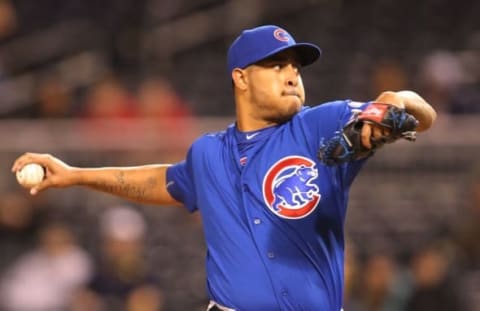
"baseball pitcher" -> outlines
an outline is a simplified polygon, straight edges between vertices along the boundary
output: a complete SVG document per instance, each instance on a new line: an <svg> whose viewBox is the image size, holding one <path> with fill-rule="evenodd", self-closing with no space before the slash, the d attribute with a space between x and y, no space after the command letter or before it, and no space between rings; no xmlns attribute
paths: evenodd
<svg viewBox="0 0 480 311"><path fill-rule="evenodd" d="M232 82L236 111L236 122L221 132L206 134L193 142L184 161L172 165L160 164L132 167L79 168L70 166L51 155L27 153L19 157L11 169L15 173L28 163L37 163L45 167L46 177L30 189L32 195L48 188L81 185L138 202L162 205L180 205L192 212L201 212L207 249L206 264L208 296L212 300L207 310L266 311L283 310L295 311L342 310L344 263L344 225L350 186L366 161L381 148L400 139L415 140L418 133L430 129L436 117L434 109L414 91L385 91L371 101L336 100L311 107L305 106L305 93L301 72L302 68L315 62L322 55L319 47L310 43L297 43L287 31L275 25L266 25L243 31L231 45L228 51L227 71Z"/></svg>

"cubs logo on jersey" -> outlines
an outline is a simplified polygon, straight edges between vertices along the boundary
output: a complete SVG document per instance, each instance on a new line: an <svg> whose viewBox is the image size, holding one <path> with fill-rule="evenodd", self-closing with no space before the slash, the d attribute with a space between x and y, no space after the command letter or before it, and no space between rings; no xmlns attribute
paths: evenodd
<svg viewBox="0 0 480 311"><path fill-rule="evenodd" d="M265 203L272 212L280 217L290 219L299 219L307 216L314 211L319 202L321 197L318 186L314 182L318 177L318 172L313 161L307 158L300 156L290 156L281 159L274 164L267 172L263 181L263 195Z"/></svg>

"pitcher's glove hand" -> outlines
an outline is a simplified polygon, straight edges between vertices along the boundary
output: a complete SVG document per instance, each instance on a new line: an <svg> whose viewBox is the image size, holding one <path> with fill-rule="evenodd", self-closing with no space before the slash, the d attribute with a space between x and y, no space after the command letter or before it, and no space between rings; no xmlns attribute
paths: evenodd
<svg viewBox="0 0 480 311"><path fill-rule="evenodd" d="M349 161L356 160L372 155L375 151L386 143L391 143L400 138L403 138L413 142L416 138L416 129L418 122L415 117L409 114L403 109L393 105L383 103L373 102L363 111L356 114L352 118L341 131L336 132L332 138L326 141L321 142L321 146L318 155L319 159L327 165L335 165L342 164ZM367 144L361 137L367 135Z"/></svg>

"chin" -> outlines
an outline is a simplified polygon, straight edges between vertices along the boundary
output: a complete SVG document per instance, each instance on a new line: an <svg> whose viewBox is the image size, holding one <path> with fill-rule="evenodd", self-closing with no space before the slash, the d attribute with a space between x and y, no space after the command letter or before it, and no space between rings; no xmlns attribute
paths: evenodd
<svg viewBox="0 0 480 311"><path fill-rule="evenodd" d="M292 105L287 109L270 118L270 121L275 123L277 124L281 124L287 122L293 118L300 110L301 109L301 105L297 106L296 105Z"/></svg>
<svg viewBox="0 0 480 311"><path fill-rule="evenodd" d="M291 100L288 105L289 108L288 111L289 112L293 114L294 114L300 111L303 105L303 102L298 98L294 98L296 99Z"/></svg>

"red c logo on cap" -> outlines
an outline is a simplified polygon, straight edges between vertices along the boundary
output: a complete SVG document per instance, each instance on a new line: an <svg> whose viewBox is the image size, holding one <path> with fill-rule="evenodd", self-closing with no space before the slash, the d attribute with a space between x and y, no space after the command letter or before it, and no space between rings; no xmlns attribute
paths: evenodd
<svg viewBox="0 0 480 311"><path fill-rule="evenodd" d="M280 28L279 28L275 30L273 34L276 39L280 41L287 42L290 40L290 37L288 33L284 30Z"/></svg>

